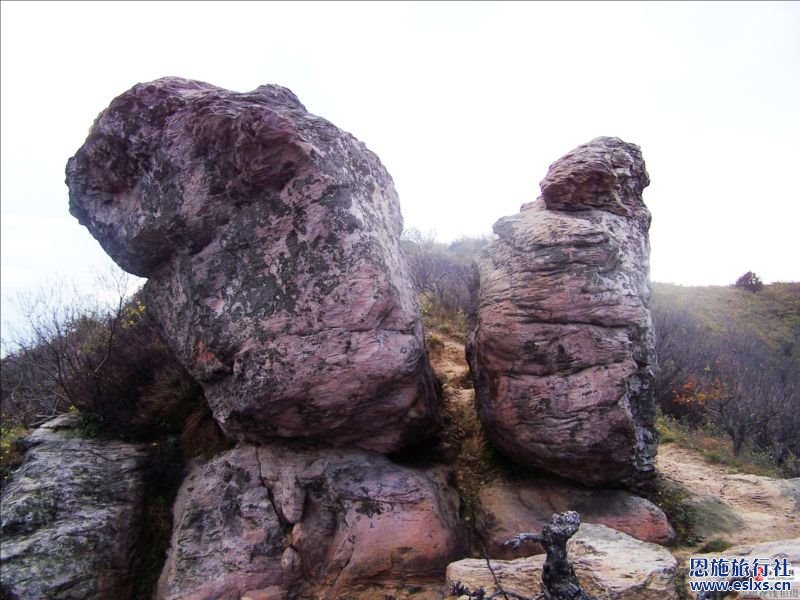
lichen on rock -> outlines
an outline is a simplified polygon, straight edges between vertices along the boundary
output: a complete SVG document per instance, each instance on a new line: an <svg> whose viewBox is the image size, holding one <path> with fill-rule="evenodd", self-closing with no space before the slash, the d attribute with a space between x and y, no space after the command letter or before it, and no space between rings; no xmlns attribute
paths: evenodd
<svg viewBox="0 0 800 600"><path fill-rule="evenodd" d="M523 206L519 214L501 219L493 226L497 238L479 256L480 287L477 321L467 349L475 384L477 410L491 441L501 451L522 464L543 469L594 486L636 482L653 475L657 441L652 383L656 360L649 304L649 212L642 200L642 190L649 182L639 148L615 138L597 138L554 162L541 184L542 198Z"/></svg>
<svg viewBox="0 0 800 600"><path fill-rule="evenodd" d="M420 315L399 240L403 223L392 179L373 152L326 120L309 113L290 90L269 84L248 93L237 93L199 82L174 77L137 85L112 101L96 120L87 139L66 167L71 211L123 269L147 278L146 297L176 355L203 387L216 419L229 436L256 444L277 438L303 438L391 453L428 435L438 426L440 416L423 341Z"/></svg>
<svg viewBox="0 0 800 600"><path fill-rule="evenodd" d="M25 460L3 489L0 525L3 540L0 552L0 582L4 597L61 599L86 598L125 598L130 596L144 502L144 484L141 472L147 452L140 446L112 440L88 439L80 435L80 421L75 415L64 415L44 424L25 439L28 448Z"/></svg>
<svg viewBox="0 0 800 600"><path fill-rule="evenodd" d="M269 590L277 597L362 598L385 597L371 590L377 587L399 593L410 589L439 590L446 564L466 553L466 532L460 519L458 495L449 483L450 473L446 468L418 469L397 465L382 455L358 450L311 449L277 443L258 447L242 445L207 462L196 462L179 491L175 509L175 526L169 556L158 587L158 599L242 597L252 590Z"/></svg>

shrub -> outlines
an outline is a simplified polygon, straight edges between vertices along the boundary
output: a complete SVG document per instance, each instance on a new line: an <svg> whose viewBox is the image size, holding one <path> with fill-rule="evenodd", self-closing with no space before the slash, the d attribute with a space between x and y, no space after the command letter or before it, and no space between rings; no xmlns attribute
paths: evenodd
<svg viewBox="0 0 800 600"><path fill-rule="evenodd" d="M732 546L732 544L724 540L719 539L715 539L706 543L700 547L697 551L697 553L713 553L722 552L726 550Z"/></svg>
<svg viewBox="0 0 800 600"><path fill-rule="evenodd" d="M695 431L711 424L715 433L729 436L735 455L762 464L766 456L789 477L794 471L794 457L800 455L800 438L796 433L800 427L800 372L796 358L790 353L776 352L752 330L737 323L712 329L685 312L654 301L653 311L659 367L654 386L655 396L660 408L665 414L680 419Z"/></svg>
<svg viewBox="0 0 800 600"><path fill-rule="evenodd" d="M444 343L442 339L438 336L434 334L428 334L426 337L426 344L429 354L436 354L440 352L444 349Z"/></svg>
<svg viewBox="0 0 800 600"><path fill-rule="evenodd" d="M23 302L29 333L12 341L12 352L2 360L2 406L4 416L15 422L33 426L73 407L81 413L88 434L104 432L119 437L141 436L152 437L169 432L179 433L186 418L196 403L203 401L201 389L177 361L160 336L159 330L139 295L128 296L127 280L123 273L113 281L114 301L108 306L95 301L78 299L67 305L55 290L42 291Z"/></svg>
<svg viewBox="0 0 800 600"><path fill-rule="evenodd" d="M17 425L4 423L0 425L0 491L3 488L8 477L19 465L22 461L25 453L21 443L26 431L24 427Z"/></svg>
<svg viewBox="0 0 800 600"><path fill-rule="evenodd" d="M741 287L755 293L762 289L763 283L761 279L752 271L748 271L748 272L739 277L735 283L735 287Z"/></svg>
<svg viewBox="0 0 800 600"><path fill-rule="evenodd" d="M410 269L413 283L420 300L421 311L426 328L437 330L464 340L467 334L469 316L472 312L477 288L477 272L474 266L474 260L478 253L488 242L488 238L462 238L449 244L437 242L432 234L426 236L413 229L403 233L403 246Z"/></svg>

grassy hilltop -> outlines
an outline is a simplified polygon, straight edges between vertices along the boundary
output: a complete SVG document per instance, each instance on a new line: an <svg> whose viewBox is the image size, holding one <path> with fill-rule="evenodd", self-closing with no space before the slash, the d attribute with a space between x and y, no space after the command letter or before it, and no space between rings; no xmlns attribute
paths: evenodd
<svg viewBox="0 0 800 600"><path fill-rule="evenodd" d="M781 353L789 352L800 360L800 282L773 283L756 292L733 286L714 286L694 287L654 282L652 303L656 311L664 307L673 307L689 314L711 334L720 334L734 327L743 329L757 336L773 351Z"/></svg>

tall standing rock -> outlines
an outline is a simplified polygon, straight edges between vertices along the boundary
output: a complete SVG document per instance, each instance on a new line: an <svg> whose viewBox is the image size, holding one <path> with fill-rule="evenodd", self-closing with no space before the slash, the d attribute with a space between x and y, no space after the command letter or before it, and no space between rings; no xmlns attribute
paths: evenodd
<svg viewBox="0 0 800 600"><path fill-rule="evenodd" d="M275 437L306 438L388 452L429 434L439 422L432 375L424 350L421 322L407 267L398 243L403 223L392 179L376 156L362 144L327 121L309 113L289 90L268 84L248 93L237 93L192 80L165 78L135 87L115 99L95 122L85 143L67 164L70 210L123 269L149 279L145 294L177 356L203 386L217 422L234 438L258 443Z"/></svg>
<svg viewBox="0 0 800 600"><path fill-rule="evenodd" d="M515 460L594 486L634 482L653 474L657 440L654 425L655 410L652 387L655 352L649 305L650 292L648 271L650 214L642 200L642 190L650 183L639 148L615 138L602 137L580 146L554 163L541 183L542 195L538 200L523 206L519 214L499 220L493 227L497 237L479 257L480 288L477 324L467 349L475 383L477 411L493 444Z"/></svg>

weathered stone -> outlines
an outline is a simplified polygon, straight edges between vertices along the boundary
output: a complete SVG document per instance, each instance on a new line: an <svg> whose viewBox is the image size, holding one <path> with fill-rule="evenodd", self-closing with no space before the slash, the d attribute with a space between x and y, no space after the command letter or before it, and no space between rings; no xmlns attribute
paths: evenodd
<svg viewBox="0 0 800 600"><path fill-rule="evenodd" d="M145 301L154 311L174 352L202 386L222 430L237 439L258 443L275 438L306 438L388 452L430 434L439 421L432 374L425 354L420 317L407 266L399 244L402 220L392 179L376 156L357 140L323 119L310 114L289 90L268 84L248 93L236 93L198 82L173 77L137 85L112 101L96 120L86 141L66 166L71 211L123 269L148 278Z"/></svg>
<svg viewBox="0 0 800 600"><path fill-rule="evenodd" d="M573 563L582 587L587 594L598 599L629 600L665 600L678 598L675 580L677 561L668 550L660 546L639 541L625 534L601 525L586 524L568 543L568 554Z"/></svg>
<svg viewBox="0 0 800 600"><path fill-rule="evenodd" d="M601 524L622 532L642 541L660 544L669 544L675 539L675 533L662 510L647 500L622 490L592 490L561 482L546 480L491 484L480 490L475 509L475 525L488 554L493 558L510 559L544 552L540 544L533 542L527 543L518 549L503 545L512 537L522 532L538 532L548 522L553 514L572 510L580 513L583 523Z"/></svg>
<svg viewBox="0 0 800 600"><path fill-rule="evenodd" d="M640 541L604 526L584 523L567 544L568 559L572 564L582 589L591 597L601 600L673 600L678 598L675 581L677 561L667 550L662 547ZM507 591L533 598L540 590L544 554L534 556L507 561L501 560L491 560L492 567L501 585ZM495 590L494 580L484 559L466 559L450 564L447 569L447 581L449 585L458 582L473 591L482 588L490 592Z"/></svg>
<svg viewBox="0 0 800 600"><path fill-rule="evenodd" d="M278 444L259 447L241 445L207 463L196 463L183 483L175 506L175 526L168 559L159 581L158 598L178 599L237 598L244 594L254 598L310 597L329 598L368 598L375 586L401 594L411 588L440 589L447 564L466 553L464 525L459 521L459 498L452 486L450 471L440 468L427 470L398 466L382 455L358 450L316 450Z"/></svg>
<svg viewBox="0 0 800 600"><path fill-rule="evenodd" d="M687 498L681 502L680 507L687 515L691 523L694 534L702 538L710 538L717 535L736 532L744 526L744 522L732 507L716 496L704 494Z"/></svg>
<svg viewBox="0 0 800 600"><path fill-rule="evenodd" d="M493 228L498 237L479 256L480 289L477 322L467 349L475 384L477 409L492 444L508 456L525 465L545 469L592 486L634 482L653 475L657 438L654 428L655 408L651 389L655 354L650 314L648 268L650 215L640 195L649 182L639 148L615 138L599 138L578 148L553 164L542 184L542 198L524 206L519 214L499 220Z"/></svg>
<svg viewBox="0 0 800 600"><path fill-rule="evenodd" d="M69 415L49 421L24 440L29 447L24 461L3 490L0 525L3 541L0 550L0 581L3 597L25 599L130 598L136 545L140 530L144 492L141 469L146 454L140 447L122 442L81 438L77 429L79 419Z"/></svg>

